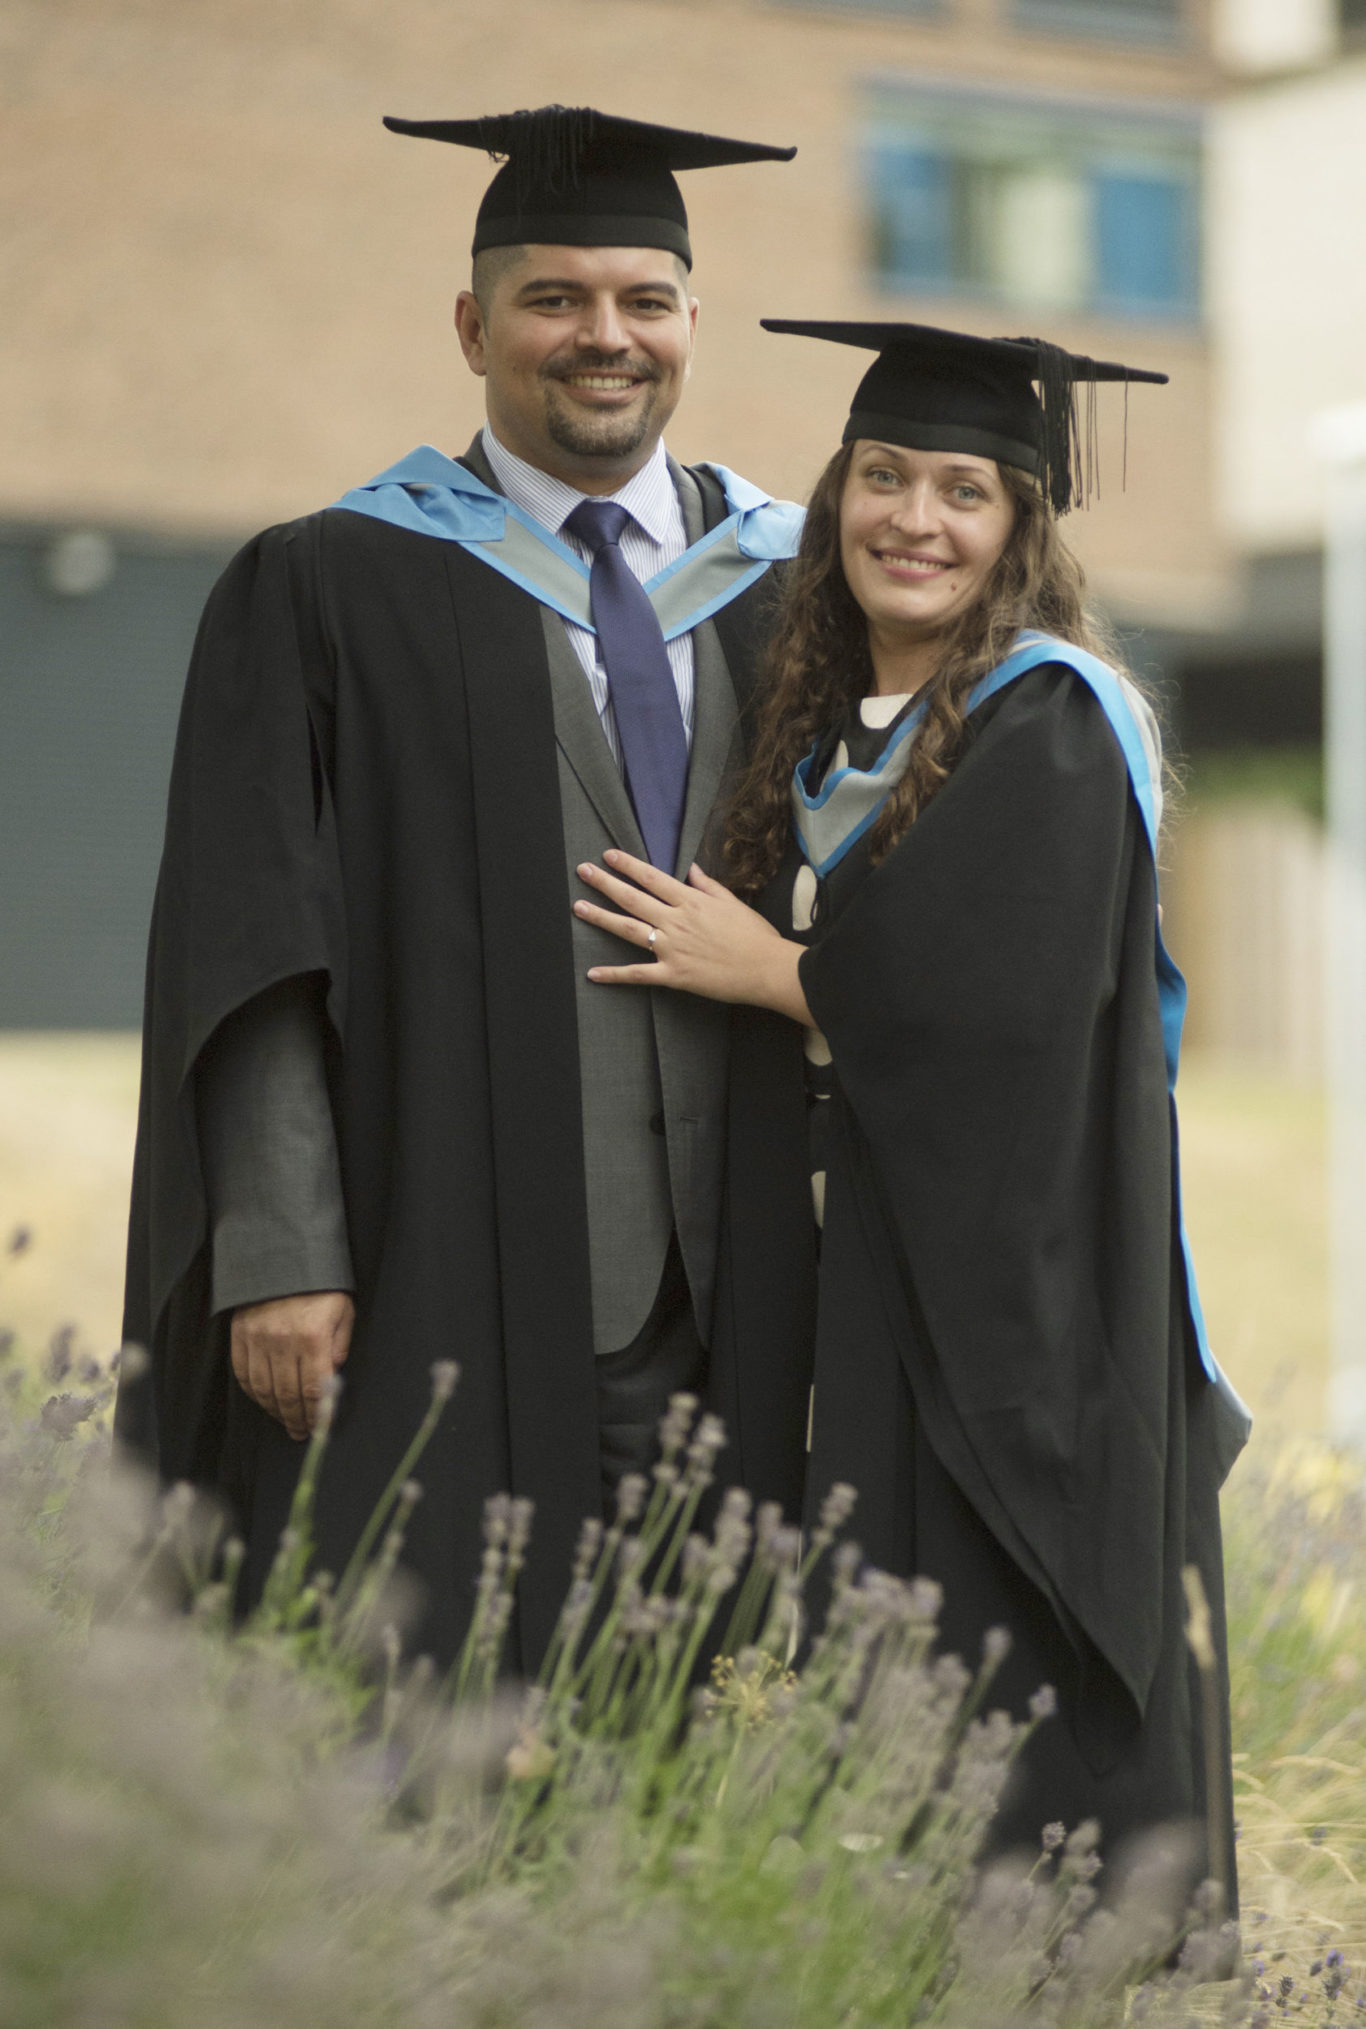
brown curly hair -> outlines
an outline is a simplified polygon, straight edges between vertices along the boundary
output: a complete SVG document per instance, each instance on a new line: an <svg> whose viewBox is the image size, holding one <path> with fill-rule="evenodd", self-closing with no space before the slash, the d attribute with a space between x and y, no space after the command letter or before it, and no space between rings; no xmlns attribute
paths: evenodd
<svg viewBox="0 0 1366 2029"><path fill-rule="evenodd" d="M796 764L875 687L866 618L850 592L840 557L840 508L855 446L848 442L830 459L813 488L797 558L785 578L777 621L767 649L749 765L727 813L722 845L724 877L741 896L759 892L775 874L791 837L791 781ZM947 630L938 671L925 688L927 709L904 775L887 800L870 840L874 862L884 858L942 786L967 744L966 699L975 682L1006 658L1018 630L1033 627L1118 663L1114 641L1086 608L1083 570L1063 541L1036 482L1021 470L1002 464L999 473L1016 510L1011 533L978 601Z"/></svg>

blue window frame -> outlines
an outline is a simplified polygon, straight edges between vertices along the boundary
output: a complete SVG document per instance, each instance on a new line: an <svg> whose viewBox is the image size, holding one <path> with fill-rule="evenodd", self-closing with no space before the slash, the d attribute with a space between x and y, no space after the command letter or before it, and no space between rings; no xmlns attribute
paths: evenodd
<svg viewBox="0 0 1366 2029"><path fill-rule="evenodd" d="M953 166L945 156L931 150L911 148L887 151L874 173L874 205L875 265L884 273L913 275L929 285L949 285L953 278Z"/></svg>
<svg viewBox="0 0 1366 2029"><path fill-rule="evenodd" d="M1054 314L1097 312L1127 316L1193 320L1200 314L1201 133L1198 113L1188 109L1034 99L1018 95L972 93L947 85L939 92L878 81L865 97L864 157L872 272L887 289L964 295Z"/></svg>
<svg viewBox="0 0 1366 2029"><path fill-rule="evenodd" d="M1095 302L1098 308L1128 313L1160 312L1179 313L1196 300L1197 280L1194 268L1194 220L1190 189L1178 176L1102 169L1094 177Z"/></svg>

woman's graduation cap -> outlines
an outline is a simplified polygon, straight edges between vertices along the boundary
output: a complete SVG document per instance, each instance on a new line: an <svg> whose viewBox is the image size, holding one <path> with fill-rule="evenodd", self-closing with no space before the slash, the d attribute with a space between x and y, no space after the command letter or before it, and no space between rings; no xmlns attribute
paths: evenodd
<svg viewBox="0 0 1366 2029"><path fill-rule="evenodd" d="M1167 375L1080 356L1038 338L992 339L915 324L762 319L762 328L875 350L879 355L858 386L842 440L875 439L921 450L967 452L1019 467L1037 477L1055 514L1065 513L1078 497L1086 503L1097 480L1094 385L1103 381L1166 383ZM1089 388L1084 424L1077 419L1076 386Z"/></svg>
<svg viewBox="0 0 1366 2029"><path fill-rule="evenodd" d="M766 160L790 160L797 151L680 130L602 113L594 109L555 106L466 120L412 121L386 116L384 124L394 132L483 150L502 163L479 207L472 251L519 243L658 247L678 255L690 268L692 261L684 202L673 172Z"/></svg>

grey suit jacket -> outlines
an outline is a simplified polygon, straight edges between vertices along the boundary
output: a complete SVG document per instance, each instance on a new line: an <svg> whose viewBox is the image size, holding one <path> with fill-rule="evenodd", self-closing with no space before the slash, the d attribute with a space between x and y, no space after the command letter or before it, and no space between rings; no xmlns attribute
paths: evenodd
<svg viewBox="0 0 1366 2029"><path fill-rule="evenodd" d="M658 1287L671 1230L678 1234L700 1334L708 1337L718 1241L726 1079L726 1009L675 993L592 986L585 976L591 963L621 961L620 941L572 917L595 1345L603 1353L628 1344L643 1324ZM237 1014L209 1050L199 1101L211 1220L216 1309L310 1288L350 1286L336 1149L322 1069L321 1016L301 1022L299 1001L283 1020L279 1002L265 996ZM574 869L613 845L644 854L625 783L605 739L587 682L558 615L544 612L564 820L566 908L585 891ZM741 757L736 699L715 627L706 622L694 632L697 708L678 873L697 856L710 812ZM703 533L703 506L695 480L670 460L690 543ZM465 460L489 485L497 485L477 441Z"/></svg>
<svg viewBox="0 0 1366 2029"><path fill-rule="evenodd" d="M728 1013L720 1004L668 991L594 985L586 976L591 964L628 962L632 954L610 933L572 919L595 1346L600 1354L628 1344L643 1324L658 1287L671 1230L677 1230L700 1336L709 1338L719 1228L727 1067ZM613 846L646 856L624 779L609 749L585 675L558 616L546 609L544 623L553 700L565 841L567 905L588 892L574 870ZM707 621L694 631L695 715L687 798L676 873L682 879L701 848L708 819L741 754L736 697L715 627ZM690 474L670 461L690 543L704 533L700 492Z"/></svg>

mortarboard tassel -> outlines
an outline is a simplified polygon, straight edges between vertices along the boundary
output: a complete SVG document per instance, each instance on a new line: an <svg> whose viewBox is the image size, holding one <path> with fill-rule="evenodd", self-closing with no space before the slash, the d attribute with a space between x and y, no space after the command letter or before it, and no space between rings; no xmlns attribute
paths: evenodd
<svg viewBox="0 0 1366 2029"><path fill-rule="evenodd" d="M1052 509L1058 516L1067 513L1072 505L1080 478L1076 438L1075 382L1070 355L1065 350L1046 341L1036 340L1038 359L1038 383L1044 414L1044 487Z"/></svg>
<svg viewBox="0 0 1366 2029"><path fill-rule="evenodd" d="M1044 491L1053 512L1059 516L1067 513L1077 499L1088 504L1096 477L1096 419L1094 402L1088 399L1085 429L1079 429L1076 402L1076 381L1093 362L1074 357L1065 349L1035 337L1014 341L1034 346L1037 356L1037 378L1044 421Z"/></svg>
<svg viewBox="0 0 1366 2029"><path fill-rule="evenodd" d="M492 159L510 161L520 201L525 202L534 193L578 187L582 152L592 139L596 116L593 108L556 105L487 118L479 122L483 143Z"/></svg>

